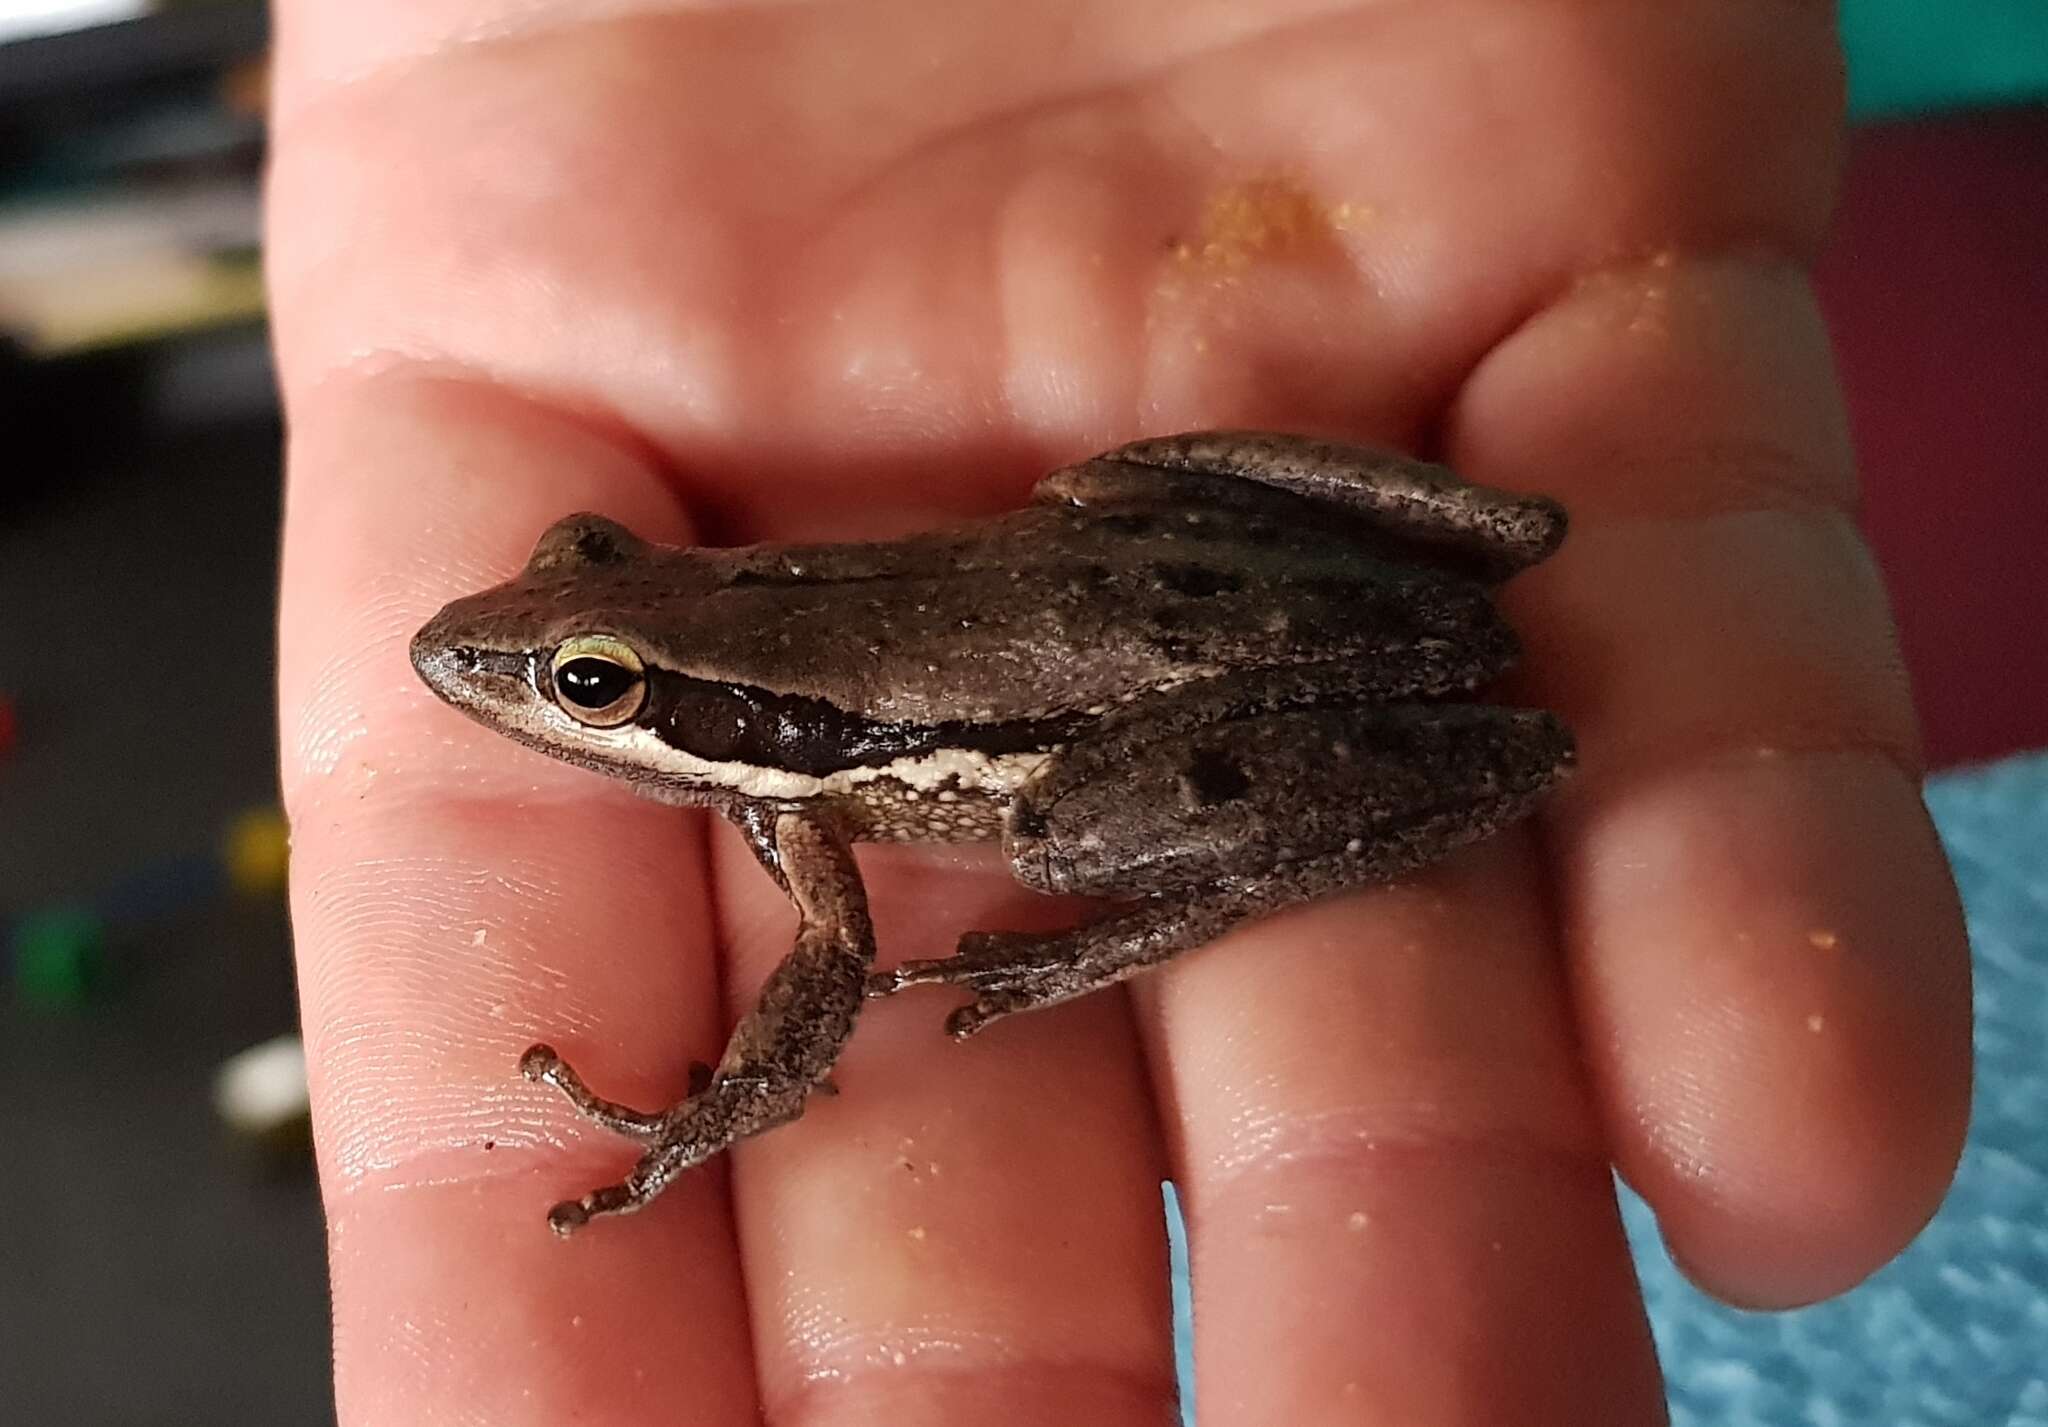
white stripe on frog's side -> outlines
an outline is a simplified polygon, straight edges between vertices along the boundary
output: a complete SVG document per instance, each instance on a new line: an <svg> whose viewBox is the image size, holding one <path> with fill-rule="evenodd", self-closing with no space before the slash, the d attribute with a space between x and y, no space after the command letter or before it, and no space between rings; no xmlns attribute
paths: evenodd
<svg viewBox="0 0 2048 1427"><path fill-rule="evenodd" d="M651 773L758 799L799 799L847 793L875 780L892 779L913 793L936 793L944 789L965 789L1006 797L1051 756L1047 749L997 754L961 749L939 749L870 767L853 767L818 776L745 763L709 761L669 746L650 730L629 725L613 729L577 728L573 742L607 759L645 769Z"/></svg>

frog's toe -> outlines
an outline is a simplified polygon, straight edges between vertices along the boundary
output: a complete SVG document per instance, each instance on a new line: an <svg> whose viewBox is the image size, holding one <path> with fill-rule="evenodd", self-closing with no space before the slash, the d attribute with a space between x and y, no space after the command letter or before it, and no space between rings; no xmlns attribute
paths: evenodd
<svg viewBox="0 0 2048 1427"><path fill-rule="evenodd" d="M1030 1009L1038 1003L1035 997L1022 993L995 993L981 995L973 1002L957 1009L948 1016L945 1025L946 1033L955 1040L964 1040L976 1034L998 1020L1015 1013Z"/></svg>
<svg viewBox="0 0 2048 1427"><path fill-rule="evenodd" d="M907 961L892 969L870 974L866 982L866 995L870 997L887 996L913 986L936 985L977 986L975 978L1000 965L1007 965L995 944L998 938L1013 934L995 933L971 933L961 938L957 955Z"/></svg>
<svg viewBox="0 0 2048 1427"><path fill-rule="evenodd" d="M965 933L959 938L955 956L943 963L982 970L991 969L1006 969L1037 960L1059 938L1039 933L1008 931L980 931Z"/></svg>
<svg viewBox="0 0 2048 1427"><path fill-rule="evenodd" d="M947 1033L957 1039L968 1038L1003 1016L1068 999L1072 993L1065 988L1067 936L998 931L969 933L961 937L954 956L907 962L893 970L869 977L868 995L885 996L915 985L952 985L976 993L976 1000L954 1012L946 1022Z"/></svg>
<svg viewBox="0 0 2048 1427"><path fill-rule="evenodd" d="M626 1182L601 1187L576 1199L560 1201L551 1207L547 1215L548 1227L559 1237L568 1237L600 1216L627 1214L642 1208L658 1194L661 1186L648 1187L634 1183L630 1177Z"/></svg>
<svg viewBox="0 0 2048 1427"><path fill-rule="evenodd" d="M1024 981L1033 981L1046 969L1049 940L1039 935L1011 932L980 932L962 935L956 955L908 961L891 970L874 973L867 978L865 992L868 997L888 996L912 986L950 985L977 990L1000 991Z"/></svg>
<svg viewBox="0 0 2048 1427"><path fill-rule="evenodd" d="M916 978L916 968L930 963L908 963L900 967L889 970L870 973L864 981L864 995L868 998L880 998L892 995L918 982Z"/></svg>
<svg viewBox="0 0 2048 1427"><path fill-rule="evenodd" d="M580 1200L564 1200L552 1206L547 1215L548 1227L559 1237L567 1237L589 1222L590 1213Z"/></svg>

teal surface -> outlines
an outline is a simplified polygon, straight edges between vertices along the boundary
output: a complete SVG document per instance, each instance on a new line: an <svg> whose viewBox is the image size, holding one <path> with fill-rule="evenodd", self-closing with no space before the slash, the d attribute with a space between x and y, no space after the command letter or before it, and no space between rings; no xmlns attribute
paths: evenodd
<svg viewBox="0 0 2048 1427"><path fill-rule="evenodd" d="M2048 101L2048 0L1842 0L1839 25L1848 59L1851 116L1866 119L1975 107Z"/></svg>

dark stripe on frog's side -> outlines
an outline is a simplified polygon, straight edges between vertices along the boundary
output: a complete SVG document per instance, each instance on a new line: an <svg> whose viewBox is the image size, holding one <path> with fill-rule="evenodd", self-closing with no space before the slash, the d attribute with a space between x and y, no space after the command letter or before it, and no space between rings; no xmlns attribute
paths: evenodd
<svg viewBox="0 0 2048 1427"><path fill-rule="evenodd" d="M688 677L668 671L651 670L647 705L638 721L671 747L710 762L742 764L820 777L854 767L876 767L943 748L997 755L1042 749L1065 741L1087 719L1077 716L980 724L956 721L927 725L878 721L845 712L825 700Z"/></svg>

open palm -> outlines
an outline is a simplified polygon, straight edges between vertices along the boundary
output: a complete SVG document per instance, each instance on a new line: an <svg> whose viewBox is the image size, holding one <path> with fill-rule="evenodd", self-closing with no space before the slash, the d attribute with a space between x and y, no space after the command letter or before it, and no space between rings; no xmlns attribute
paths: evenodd
<svg viewBox="0 0 2048 1427"><path fill-rule="evenodd" d="M1880 586L1847 518L1854 477L1824 336L1801 270L1829 205L1839 78L1825 7L1783 0L1091 3L660 4L658 0L280 0L271 272L292 439L280 696L303 992L331 1234L343 1423L1159 1422L1172 1394L1158 1179L1179 1180L1191 1209L1203 1424L1645 1422L1661 1416L1658 1379L1611 1191L1610 1162L1654 1203L1672 1248L1703 1286L1749 1304L1790 1304L1842 1290L1898 1249L1946 1186L1967 1108L1967 971L1956 909L1917 795L1913 728ZM1576 517L1565 552L1508 591L1530 652L1518 697L1562 710L1580 732L1582 769L1539 832L1468 853L1426 879L1262 922L1134 987L948 1043L941 995L871 1005L840 1067L841 1096L686 1180L640 1217L557 1242L541 1215L634 1157L514 1070L529 1041L552 1040L611 1097L669 1103L787 945L794 917L736 838L464 724L411 677L405 641L443 600L504 578L554 517L598 508L656 539L853 538L1012 505L1043 469L1134 436L1207 424L1307 430L1438 449L1471 479L1559 495ZM944 954L960 931L1057 922L981 855L864 851L885 960Z"/></svg>

